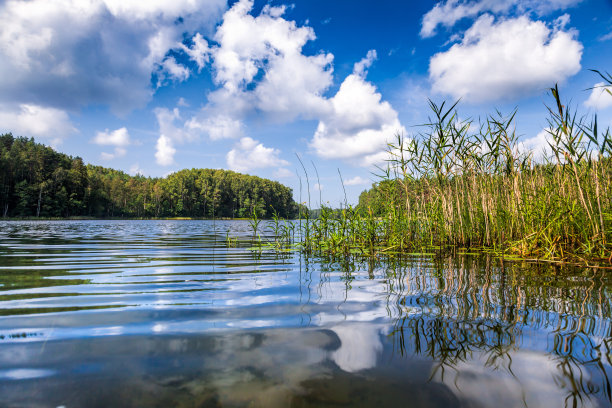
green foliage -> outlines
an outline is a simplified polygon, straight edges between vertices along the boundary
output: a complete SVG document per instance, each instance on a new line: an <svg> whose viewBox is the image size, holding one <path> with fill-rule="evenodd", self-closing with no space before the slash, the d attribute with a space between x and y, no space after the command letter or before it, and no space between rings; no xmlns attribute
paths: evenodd
<svg viewBox="0 0 612 408"><path fill-rule="evenodd" d="M81 158L73 158L26 138L0 134L0 217L64 217L73 216L146 218L151 217L247 217L254 213L260 218L270 218L275 214L287 218L296 218L299 209L292 197L292 191L278 182L224 170L206 169L187 169L171 174L165 178L151 178L138 175L133 177L123 172L98 166L85 165Z"/></svg>
<svg viewBox="0 0 612 408"><path fill-rule="evenodd" d="M563 104L557 87L551 89L554 104L549 110L550 155L536 163L531 154L523 149L515 132L515 111L506 117L499 112L490 116L474 130L473 121L460 121L454 106L430 104L432 118L421 133L411 138L398 135L396 141L388 145L388 166L381 169L380 181L360 195L358 208L345 207L339 217L332 217L332 211L324 208L302 230L302 246L304 251L339 257L357 254L368 256L419 251L425 248L488 248L527 258L612 262L612 137L609 128L602 132L598 127L596 116L588 122Z"/></svg>

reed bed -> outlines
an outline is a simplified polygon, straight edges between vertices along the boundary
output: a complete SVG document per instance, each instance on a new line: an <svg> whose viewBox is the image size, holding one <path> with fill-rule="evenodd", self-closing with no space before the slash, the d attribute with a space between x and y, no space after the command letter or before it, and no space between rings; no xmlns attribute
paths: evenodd
<svg viewBox="0 0 612 408"><path fill-rule="evenodd" d="M334 257L354 255L376 256L435 250L488 250L522 258L533 258L549 260L612 263L612 137L609 128L603 131L598 128L596 116L588 120L563 104L557 87L550 90L554 104L548 107L548 154L536 160L533 153L524 148L515 131L515 111L507 115L497 112L480 122L460 120L456 111L457 105L437 104L430 101L432 117L420 133L411 137L400 135L389 145L387 166L380 169L380 181L369 191L363 194L357 207L346 205L339 210L322 207L317 218L311 219L307 212L299 226L300 248L307 253L316 253Z"/></svg>

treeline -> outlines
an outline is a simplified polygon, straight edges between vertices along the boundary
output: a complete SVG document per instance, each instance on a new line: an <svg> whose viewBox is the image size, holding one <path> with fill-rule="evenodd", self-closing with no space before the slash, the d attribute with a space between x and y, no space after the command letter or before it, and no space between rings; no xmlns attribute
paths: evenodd
<svg viewBox="0 0 612 408"><path fill-rule="evenodd" d="M131 176L121 171L85 164L81 158L60 153L30 138L16 137L9 133L0 136L0 214L4 217L65 217L78 216L101 217L134 217L138 218L161 217L247 217L255 212L259 217L268 218L275 214L285 218L295 218L298 213L298 205L293 201L291 189L277 182L226 170L204 169L181 170L164 178L152 178L139 175Z"/></svg>

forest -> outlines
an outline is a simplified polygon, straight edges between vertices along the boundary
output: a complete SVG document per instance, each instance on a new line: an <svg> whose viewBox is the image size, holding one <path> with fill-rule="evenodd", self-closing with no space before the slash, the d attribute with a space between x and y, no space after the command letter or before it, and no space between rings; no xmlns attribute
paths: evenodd
<svg viewBox="0 0 612 408"><path fill-rule="evenodd" d="M5 218L39 217L52 218L79 217L116 218L192 217L205 218L220 217L225 218L248 217L254 214L264 219L276 216L292 219L298 215L298 204L294 202L291 189L277 182L257 177L219 169L186 169L171 174L164 178L145 177L141 175L131 176L121 171L84 163L80 157L72 157L35 142L33 138L15 137L11 133L0 135L0 214Z"/></svg>

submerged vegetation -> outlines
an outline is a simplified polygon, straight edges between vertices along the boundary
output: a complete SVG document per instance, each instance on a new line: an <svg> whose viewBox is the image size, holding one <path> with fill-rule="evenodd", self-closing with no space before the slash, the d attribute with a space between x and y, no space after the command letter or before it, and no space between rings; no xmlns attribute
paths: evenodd
<svg viewBox="0 0 612 408"><path fill-rule="evenodd" d="M596 116L591 121L579 117L562 103L559 91L556 86L551 91L554 103L549 109L547 154L539 159L526 149L515 132L515 111L506 116L499 112L489 116L474 130L474 122L460 120L456 111L457 102L451 106L430 102L433 117L421 133L412 137L397 135L396 141L388 145L388 166L381 168L380 181L361 194L357 208L347 205L339 211L323 207L312 220L308 212L300 226L301 248L304 252L336 257L355 255L374 256L449 249L456 251L485 250L522 258L585 262L612 262L612 137L609 129L602 131L598 128Z"/></svg>
<svg viewBox="0 0 612 408"><path fill-rule="evenodd" d="M4 134L0 136L0 217L61 217L78 216L101 217L248 217L254 212L260 217L271 217L275 214L289 218L295 217L299 206L294 202L291 189L277 182L226 170L204 169L188 169L173 173L164 178L152 178L139 175L131 176L123 172L103 167L84 164L81 158L60 153L31 139Z"/></svg>

